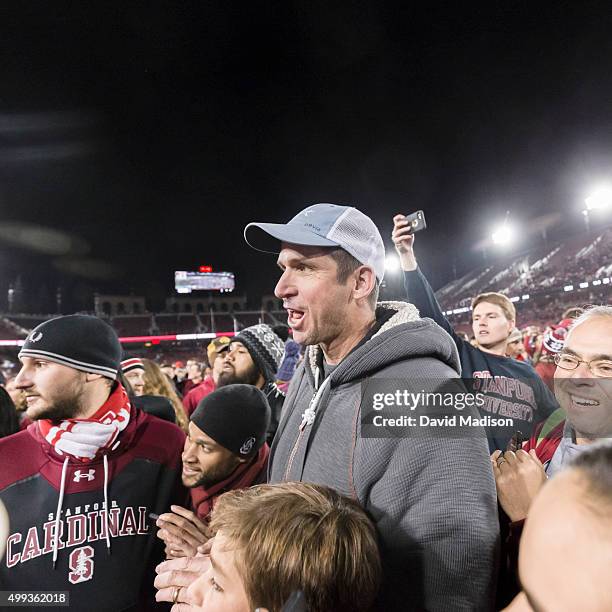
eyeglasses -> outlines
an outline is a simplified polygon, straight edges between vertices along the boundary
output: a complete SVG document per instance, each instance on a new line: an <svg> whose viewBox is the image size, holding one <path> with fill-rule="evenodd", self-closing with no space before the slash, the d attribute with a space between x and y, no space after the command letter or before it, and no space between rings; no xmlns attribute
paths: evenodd
<svg viewBox="0 0 612 612"><path fill-rule="evenodd" d="M604 359L598 359L588 362L580 359L570 354L564 353L555 354L554 363L560 368L566 370L573 370L577 369L580 363L584 363L590 371L595 377L608 378L612 378L612 361Z"/></svg>

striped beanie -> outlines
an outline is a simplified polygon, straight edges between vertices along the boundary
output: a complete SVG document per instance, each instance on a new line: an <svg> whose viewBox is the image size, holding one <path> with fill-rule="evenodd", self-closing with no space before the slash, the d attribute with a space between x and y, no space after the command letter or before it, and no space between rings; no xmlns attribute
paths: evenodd
<svg viewBox="0 0 612 612"><path fill-rule="evenodd" d="M279 336L266 324L259 324L244 329L232 338L231 342L241 342L247 349L256 366L257 366L267 382L274 381L278 369L281 363L284 353L285 347L283 342Z"/></svg>
<svg viewBox="0 0 612 612"><path fill-rule="evenodd" d="M140 369L144 370L144 364L141 359L136 357L137 358L129 358L121 361L121 369L123 374L127 374L126 373L136 369Z"/></svg>
<svg viewBox="0 0 612 612"><path fill-rule="evenodd" d="M68 315L47 320L36 327L27 337L19 353L19 357L38 358L70 367L85 372L100 374L115 381L120 365L122 350L116 332L112 327L97 317L88 315Z"/></svg>
<svg viewBox="0 0 612 612"><path fill-rule="evenodd" d="M555 328L547 330L544 335L542 345L543 352L553 355L558 353L563 349L567 332L564 327L559 326Z"/></svg>

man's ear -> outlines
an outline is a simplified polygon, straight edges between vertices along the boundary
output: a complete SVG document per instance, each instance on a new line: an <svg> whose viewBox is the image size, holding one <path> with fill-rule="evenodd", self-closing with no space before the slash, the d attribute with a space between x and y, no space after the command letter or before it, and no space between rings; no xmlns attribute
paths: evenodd
<svg viewBox="0 0 612 612"><path fill-rule="evenodd" d="M360 266L355 272L353 277L354 279L353 298L358 299L366 298L374 291L376 284L376 277L373 269L367 266Z"/></svg>

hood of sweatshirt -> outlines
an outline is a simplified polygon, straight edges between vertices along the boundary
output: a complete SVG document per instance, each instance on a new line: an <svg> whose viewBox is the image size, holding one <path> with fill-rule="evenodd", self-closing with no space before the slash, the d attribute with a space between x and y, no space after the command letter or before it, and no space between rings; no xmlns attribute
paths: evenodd
<svg viewBox="0 0 612 612"><path fill-rule="evenodd" d="M113 447L108 449L98 458L86 463L68 454L59 453L42 435L38 422L33 422L26 430L41 446L48 459L41 468L40 473L50 482L59 487L53 542L53 553L52 562L55 569L58 556L60 532L60 519L67 483L71 488L83 491L100 489L100 485L94 478L95 471L100 468L104 475L102 492L105 508L109 508L108 484L111 477L109 463L109 458L123 454L133 445L136 432L140 422L145 416L143 412L132 408L130 420ZM104 519L107 523L105 535L107 550L111 553L110 529L108 528L108 513L104 513Z"/></svg>
<svg viewBox="0 0 612 612"><path fill-rule="evenodd" d="M420 318L418 311L414 305L404 302L388 301L377 304L376 318L379 322L384 321L378 331L367 341L356 348L344 358L331 374L329 383L331 388L373 375L384 367L409 358L424 357L436 358L448 365L459 374L461 373L459 357L456 345L450 335L429 318ZM314 388L318 388L322 375L321 371L323 355L318 345L308 347L306 355L306 374Z"/></svg>

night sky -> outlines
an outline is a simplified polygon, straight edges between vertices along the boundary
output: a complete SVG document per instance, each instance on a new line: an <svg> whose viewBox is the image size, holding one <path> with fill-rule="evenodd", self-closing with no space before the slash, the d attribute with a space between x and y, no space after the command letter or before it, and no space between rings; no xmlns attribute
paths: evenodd
<svg viewBox="0 0 612 612"><path fill-rule="evenodd" d="M460 272L483 263L478 245L509 209L512 220L528 228L516 250L539 243L543 227L552 239L582 228L580 205L593 184L612 177L612 11L606 3L502 3L495 5L422 3L420 8L383 2L323 3L287 1L281 2L116 3L115 8L87 3L32 2L0 7L0 308L4 310L7 285L19 276L34 308L52 309L56 285L61 285L69 308L92 308L92 291L145 293L156 308L173 292L173 271L205 265L236 272L238 293L246 292L253 299L272 290L277 274L273 258L251 252L242 239L243 226L251 220L286 221L309 203L328 202L355 205L374 218L389 245L393 213L424 209L430 228L418 238L418 254L435 287L453 278L453 263Z"/></svg>

